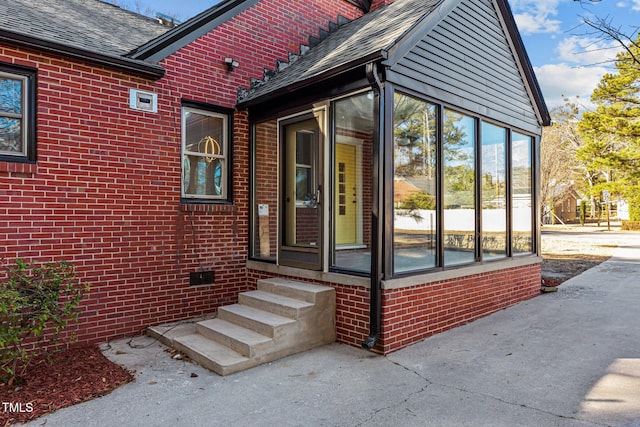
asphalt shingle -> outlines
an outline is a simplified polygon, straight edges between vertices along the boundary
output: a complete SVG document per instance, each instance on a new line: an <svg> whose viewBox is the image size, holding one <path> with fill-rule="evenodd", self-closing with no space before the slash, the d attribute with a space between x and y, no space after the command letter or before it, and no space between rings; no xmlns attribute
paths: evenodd
<svg viewBox="0 0 640 427"><path fill-rule="evenodd" d="M436 8L442 0L397 0L390 5L382 8L344 25L285 69L249 90L242 93L239 102L247 102L283 88L317 77L334 69L342 68L351 63L356 63L363 58L368 58L382 52L390 49L422 19Z"/></svg>
<svg viewBox="0 0 640 427"><path fill-rule="evenodd" d="M161 35L171 29L155 20L98 0L5 0L0 5L0 29L54 43L103 54L123 56L135 48Z"/></svg>

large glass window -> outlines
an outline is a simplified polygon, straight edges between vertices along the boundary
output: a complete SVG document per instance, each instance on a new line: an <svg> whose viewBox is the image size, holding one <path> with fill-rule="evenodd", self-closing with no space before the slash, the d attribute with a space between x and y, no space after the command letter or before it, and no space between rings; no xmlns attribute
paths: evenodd
<svg viewBox="0 0 640 427"><path fill-rule="evenodd" d="M9 161L16 161L35 160L35 71L10 66L0 65L0 160Z"/></svg>
<svg viewBox="0 0 640 427"><path fill-rule="evenodd" d="M482 259L485 260L507 256L507 242L506 238L507 224L506 173L506 147L507 129L484 122L481 129L482 148L481 159L482 164L481 171L482 205Z"/></svg>
<svg viewBox="0 0 640 427"><path fill-rule="evenodd" d="M437 198L437 126L436 105L396 92L394 100L394 214L393 247L394 272L399 273L430 268L437 266Z"/></svg>
<svg viewBox="0 0 640 427"><path fill-rule="evenodd" d="M183 106L182 111L182 198L209 200L227 200L228 196L229 138L229 115L190 106Z"/></svg>
<svg viewBox="0 0 640 427"><path fill-rule="evenodd" d="M371 91L338 100L333 103L333 129L332 194L332 268L366 273L370 272L371 258L370 246L371 234L371 220L366 220L371 217L372 152L374 129L374 98Z"/></svg>
<svg viewBox="0 0 640 427"><path fill-rule="evenodd" d="M443 216L444 240L444 266L475 262L476 234L476 208L475 179L476 119L451 110L445 110L443 124L443 130L444 192L443 196L444 210Z"/></svg>
<svg viewBox="0 0 640 427"><path fill-rule="evenodd" d="M528 136L513 132L511 146L512 170L512 250L513 254L531 253L533 250L533 204L532 153L532 138Z"/></svg>

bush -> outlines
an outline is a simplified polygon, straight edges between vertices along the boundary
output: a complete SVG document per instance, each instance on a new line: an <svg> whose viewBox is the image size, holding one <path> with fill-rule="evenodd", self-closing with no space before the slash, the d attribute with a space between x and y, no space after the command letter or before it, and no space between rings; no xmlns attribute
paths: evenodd
<svg viewBox="0 0 640 427"><path fill-rule="evenodd" d="M61 333L67 326L70 321L77 321L80 311L78 306L89 286L80 284L76 276L74 267L67 262L48 263L38 266L16 258L15 264L6 266L6 279L0 290L0 381L12 384L17 376L21 375L27 367L31 358L37 353L28 350L28 346L42 342L46 331L47 344L58 345Z"/></svg>
<svg viewBox="0 0 640 427"><path fill-rule="evenodd" d="M640 231L640 221L622 221L622 230L639 231Z"/></svg>
<svg viewBox="0 0 640 427"><path fill-rule="evenodd" d="M579 217L580 223L583 227L584 226L586 217L587 215L587 201L585 200L581 200L579 206Z"/></svg>

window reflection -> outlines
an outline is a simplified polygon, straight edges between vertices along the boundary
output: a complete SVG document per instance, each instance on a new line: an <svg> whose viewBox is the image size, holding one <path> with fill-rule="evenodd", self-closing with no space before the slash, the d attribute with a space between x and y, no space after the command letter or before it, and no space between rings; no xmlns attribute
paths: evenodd
<svg viewBox="0 0 640 427"><path fill-rule="evenodd" d="M196 110L183 107L183 184L183 197L204 198L226 198L227 152L227 116L202 110Z"/></svg>
<svg viewBox="0 0 640 427"><path fill-rule="evenodd" d="M370 272L371 258L370 246L371 236L371 213L372 153L374 126L373 114L374 108L372 91L339 100L333 103L334 125L333 134L332 187L332 268L337 269L355 271L366 273Z"/></svg>
<svg viewBox="0 0 640 427"><path fill-rule="evenodd" d="M528 136L517 133L512 133L512 194L512 250L513 254L531 253L533 250L533 209L532 178L532 138Z"/></svg>
<svg viewBox="0 0 640 427"><path fill-rule="evenodd" d="M482 127L482 166L481 170L482 184L482 259L484 260L502 257L506 257L506 229L507 225L506 208L506 141L507 129L483 122Z"/></svg>
<svg viewBox="0 0 640 427"><path fill-rule="evenodd" d="M475 258L476 235L475 216L475 170L476 122L474 118L449 110L445 110L443 123L444 191L444 211L443 215L444 239L444 266L474 262Z"/></svg>
<svg viewBox="0 0 640 427"><path fill-rule="evenodd" d="M435 267L437 263L436 179L437 171L437 157L436 152L437 134L436 108L433 104L396 92L394 100L394 217L393 248L394 272L399 273Z"/></svg>
<svg viewBox="0 0 640 427"><path fill-rule="evenodd" d="M23 140L23 108L24 98L23 94L25 79L21 78L12 78L8 76L4 76L0 74L0 154L17 155L22 155L26 154L26 146Z"/></svg>

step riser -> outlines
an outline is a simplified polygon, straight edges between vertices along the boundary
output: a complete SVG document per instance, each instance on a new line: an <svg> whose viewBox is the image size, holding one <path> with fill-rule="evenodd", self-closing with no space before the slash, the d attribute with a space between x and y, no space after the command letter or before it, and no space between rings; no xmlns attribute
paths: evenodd
<svg viewBox="0 0 640 427"><path fill-rule="evenodd" d="M293 322L281 325L275 325L267 324L251 318L243 316L243 315L232 311L226 310L224 306L218 309L218 318L219 318L246 328L271 338L276 338L281 336L295 324Z"/></svg>
<svg viewBox="0 0 640 427"><path fill-rule="evenodd" d="M181 352L199 364L207 369L212 371L220 375L225 375L221 372L224 372L224 367L214 361L210 358L195 351L191 349L191 347L184 345L179 341L174 341L173 349Z"/></svg>
<svg viewBox="0 0 640 427"><path fill-rule="evenodd" d="M323 287L285 279L260 279L257 284L258 289L267 292L312 303L316 303L318 296L323 293L330 293L332 290Z"/></svg>
<svg viewBox="0 0 640 427"><path fill-rule="evenodd" d="M247 357L255 357L259 352L263 352L271 346L273 346L273 342L269 341L264 343L256 344L249 344L234 338L228 335L224 334L224 332L209 328L200 324L196 324L196 332L209 339L223 344L243 355Z"/></svg>
<svg viewBox="0 0 640 427"><path fill-rule="evenodd" d="M196 362L205 368L216 373L217 374L223 376L251 368L257 365L255 363L251 358L245 361L227 365L220 364L212 358L206 355L196 351L177 340L174 343L173 348L183 353Z"/></svg>
<svg viewBox="0 0 640 427"><path fill-rule="evenodd" d="M308 309L301 309L263 300L250 294L246 293L239 295L239 303L270 312L275 314L293 319L298 319Z"/></svg>

